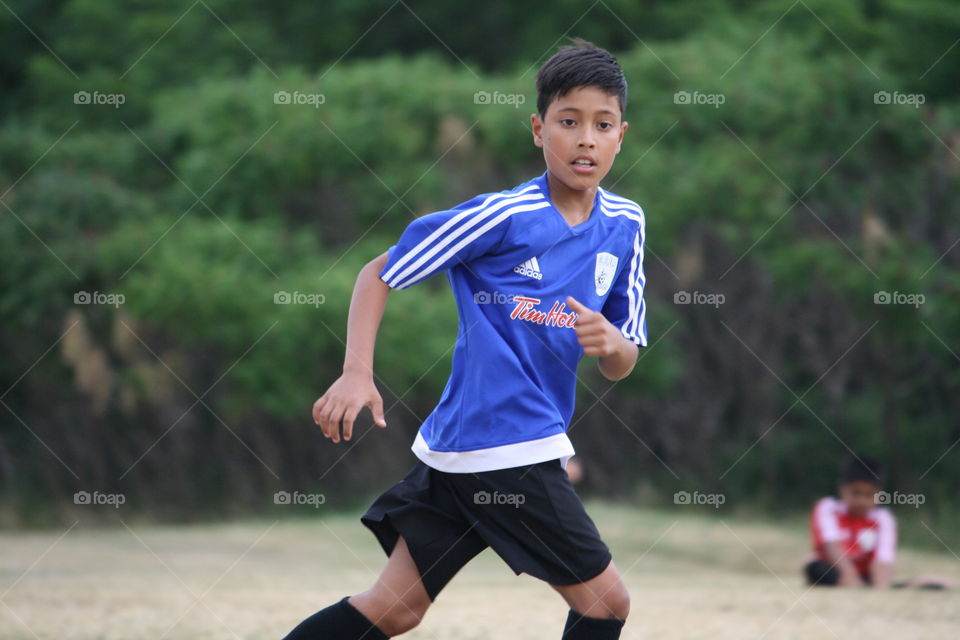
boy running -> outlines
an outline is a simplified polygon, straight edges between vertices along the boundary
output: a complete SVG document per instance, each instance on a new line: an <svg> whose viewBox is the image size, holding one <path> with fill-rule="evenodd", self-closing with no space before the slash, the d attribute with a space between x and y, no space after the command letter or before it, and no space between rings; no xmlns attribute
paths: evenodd
<svg viewBox="0 0 960 640"><path fill-rule="evenodd" d="M419 460L401 481L377 498L360 520L375 534L389 560L372 588L344 598L300 623L285 640L375 640L400 635L416 626L449 580L479 552L490 546L516 574L527 573L546 582L563 597L570 607L563 639L618 639L629 609L629 595L606 546L571 485L564 467L574 451L566 432L574 407L577 363L584 355L596 357L601 374L614 381L631 373L641 347L647 346L643 272L644 214L637 204L600 188L626 133L627 82L614 55L579 39L546 62L537 74L537 113L531 116L534 145L543 149L546 172L509 190L479 195L458 206L415 219L390 249L361 269L351 300L343 374L312 407L314 420L334 443L350 439L358 412L368 406L378 427L386 427L382 401L372 379L375 339L389 294L445 271L458 305L459 325L450 378L435 410L424 421L411 448Z"/></svg>

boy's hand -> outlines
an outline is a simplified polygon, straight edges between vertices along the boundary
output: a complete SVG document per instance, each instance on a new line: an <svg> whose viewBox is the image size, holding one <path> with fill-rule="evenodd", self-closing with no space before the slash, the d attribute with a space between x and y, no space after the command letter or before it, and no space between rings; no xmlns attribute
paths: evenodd
<svg viewBox="0 0 960 640"><path fill-rule="evenodd" d="M335 443L340 442L341 421L344 440L350 440L355 419L363 407L368 407L372 412L375 424L382 428L386 427L382 398L375 386L371 375L357 372L344 372L314 404L312 413L315 423L321 427L324 435Z"/></svg>
<svg viewBox="0 0 960 640"><path fill-rule="evenodd" d="M616 353L623 339L620 333L606 318L602 313L591 310L569 295L566 299L567 306L578 314L575 328L579 344L584 348L584 353L589 356L606 356Z"/></svg>
<svg viewBox="0 0 960 640"><path fill-rule="evenodd" d="M840 573L838 582L839 586L856 587L865 586L865 582L855 570L841 570Z"/></svg>

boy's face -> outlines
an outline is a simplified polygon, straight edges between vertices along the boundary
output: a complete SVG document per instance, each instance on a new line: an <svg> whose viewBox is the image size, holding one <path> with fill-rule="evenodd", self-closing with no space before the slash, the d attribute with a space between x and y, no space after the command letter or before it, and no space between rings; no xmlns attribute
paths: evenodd
<svg viewBox="0 0 960 640"><path fill-rule="evenodd" d="M845 504L849 513L856 517L864 517L868 511L875 506L875 494L880 491L880 487L872 483L864 481L854 481L840 484L839 489L841 499Z"/></svg>
<svg viewBox="0 0 960 640"><path fill-rule="evenodd" d="M531 115L531 120L535 145L544 149L544 155L548 170L552 176L573 190L595 189L611 168L616 154L620 151L621 143L628 124L623 121L617 97L606 93L597 87L588 86L573 89L563 96L555 99L548 107L543 119L537 114Z"/></svg>

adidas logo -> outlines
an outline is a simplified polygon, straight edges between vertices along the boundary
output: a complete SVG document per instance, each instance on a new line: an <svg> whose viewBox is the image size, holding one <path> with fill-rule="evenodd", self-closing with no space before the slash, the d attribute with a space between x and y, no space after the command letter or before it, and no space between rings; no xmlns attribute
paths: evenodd
<svg viewBox="0 0 960 640"><path fill-rule="evenodd" d="M540 280L544 277L541 271L536 257L532 257L514 268L513 271L521 275Z"/></svg>

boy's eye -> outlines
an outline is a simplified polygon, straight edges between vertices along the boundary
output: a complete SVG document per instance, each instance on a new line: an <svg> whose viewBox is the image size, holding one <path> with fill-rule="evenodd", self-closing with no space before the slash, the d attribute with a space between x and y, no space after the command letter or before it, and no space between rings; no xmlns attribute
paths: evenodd
<svg viewBox="0 0 960 640"><path fill-rule="evenodd" d="M599 125L602 130L606 130L612 127L612 123L608 122L601 122Z"/></svg>
<svg viewBox="0 0 960 640"><path fill-rule="evenodd" d="M569 118L565 118L560 121L562 125L567 126L572 126L576 123L573 119Z"/></svg>

